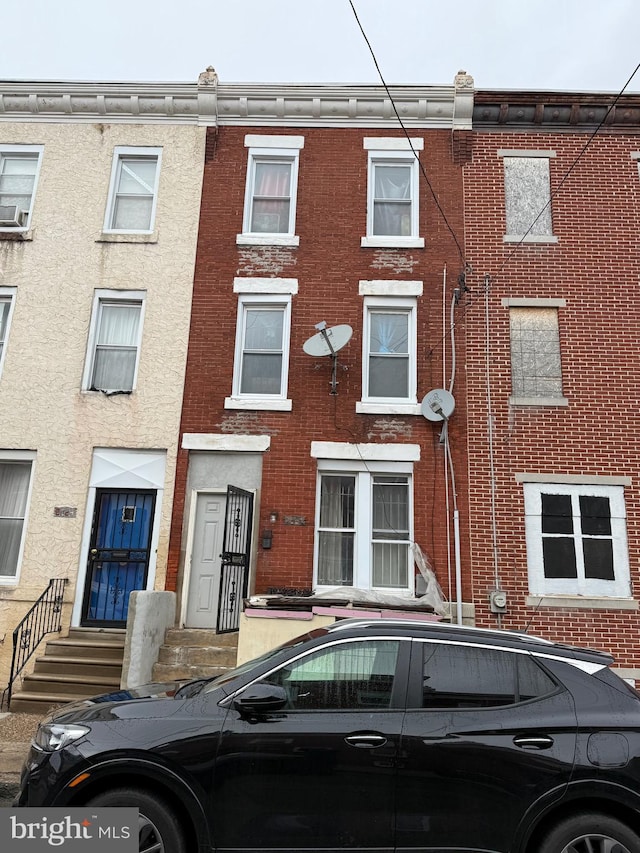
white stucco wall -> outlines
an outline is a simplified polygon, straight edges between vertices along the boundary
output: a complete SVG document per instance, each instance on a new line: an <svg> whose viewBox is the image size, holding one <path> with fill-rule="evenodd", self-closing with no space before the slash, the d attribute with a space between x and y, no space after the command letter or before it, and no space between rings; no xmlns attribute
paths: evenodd
<svg viewBox="0 0 640 853"><path fill-rule="evenodd" d="M0 382L0 450L17 449L37 452L23 559L17 584L0 581L0 686L10 651L12 629L52 576L69 577L66 600L75 598L93 448L98 447L154 448L166 451L166 477L158 541L155 589L163 589L186 357L203 166L206 128L191 124L80 123L71 119L57 122L0 122L0 144L35 144L45 146L31 220L31 240L17 241L0 240L0 287L15 287L17 293ZM130 396L110 396L81 390L94 292L103 288L146 290L146 301L137 386ZM101 242L101 236L115 146L146 146L163 148L154 232L151 242ZM56 506L77 508L76 518L53 517Z"/></svg>

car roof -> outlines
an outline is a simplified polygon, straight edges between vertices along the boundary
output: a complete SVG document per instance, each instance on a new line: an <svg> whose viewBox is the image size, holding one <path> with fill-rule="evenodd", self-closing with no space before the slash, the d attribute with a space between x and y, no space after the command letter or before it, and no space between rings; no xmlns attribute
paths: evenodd
<svg viewBox="0 0 640 853"><path fill-rule="evenodd" d="M584 659L608 665L613 662L613 657L607 652L564 644L524 632L466 626L426 619L385 617L377 618L343 618L325 627L331 634L348 632L358 636L371 634L371 631L389 633L395 635L405 634L412 637L430 639L442 639L525 650L541 654Z"/></svg>

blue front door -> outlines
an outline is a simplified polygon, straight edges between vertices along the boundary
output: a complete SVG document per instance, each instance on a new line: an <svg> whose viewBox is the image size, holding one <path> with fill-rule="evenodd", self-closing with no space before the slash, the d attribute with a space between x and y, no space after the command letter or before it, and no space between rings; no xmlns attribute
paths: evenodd
<svg viewBox="0 0 640 853"><path fill-rule="evenodd" d="M129 596L132 590L145 589L149 563L151 538L155 504L155 491L119 491L101 489L97 491L81 621L82 626L122 627L126 625Z"/></svg>

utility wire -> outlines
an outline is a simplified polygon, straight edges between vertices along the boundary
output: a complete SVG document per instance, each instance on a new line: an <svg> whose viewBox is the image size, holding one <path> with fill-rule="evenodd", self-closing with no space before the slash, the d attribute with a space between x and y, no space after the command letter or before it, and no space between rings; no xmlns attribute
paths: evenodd
<svg viewBox="0 0 640 853"><path fill-rule="evenodd" d="M418 154L414 148L409 134L399 114L393 97L383 75L374 51L359 18L353 2L349 0L352 11L361 33L370 53L382 84L386 92L392 106L397 119L408 141L411 150L418 164L421 173L427 185L439 212L456 245L463 267L466 268L467 266L463 248L444 211L429 178L424 165L420 160Z"/></svg>

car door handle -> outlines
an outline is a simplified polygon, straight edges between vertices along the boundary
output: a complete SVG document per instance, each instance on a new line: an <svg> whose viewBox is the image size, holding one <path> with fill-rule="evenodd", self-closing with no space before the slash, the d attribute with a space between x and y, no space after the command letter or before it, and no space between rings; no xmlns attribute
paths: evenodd
<svg viewBox="0 0 640 853"><path fill-rule="evenodd" d="M518 737L514 737L513 741L515 745L524 749L539 749L537 750L547 749L553 746L554 740L549 736L520 736Z"/></svg>
<svg viewBox="0 0 640 853"><path fill-rule="evenodd" d="M374 733L362 733L360 734L354 734L345 737L345 740L348 745L361 748L377 748L387 744L387 737Z"/></svg>

